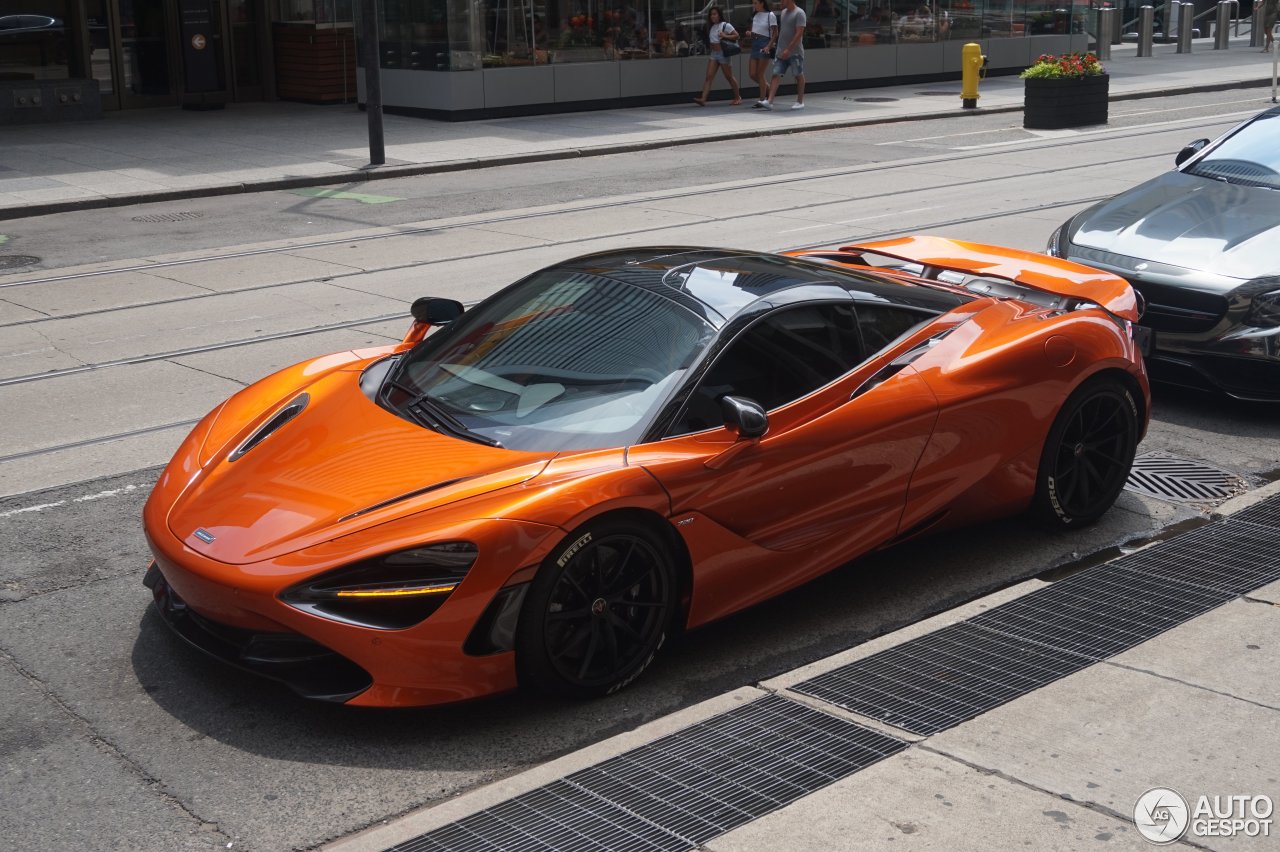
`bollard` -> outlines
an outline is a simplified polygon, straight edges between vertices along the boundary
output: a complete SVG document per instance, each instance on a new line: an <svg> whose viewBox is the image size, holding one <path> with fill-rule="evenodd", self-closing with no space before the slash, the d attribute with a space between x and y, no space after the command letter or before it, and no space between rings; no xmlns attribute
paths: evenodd
<svg viewBox="0 0 1280 852"><path fill-rule="evenodd" d="M1230 17L1233 11L1232 6L1238 6L1237 0L1222 0L1218 3L1214 34L1214 50L1229 50L1230 26Z"/></svg>
<svg viewBox="0 0 1280 852"><path fill-rule="evenodd" d="M1098 21L1096 29L1096 54L1099 60L1107 61L1111 59L1111 47L1113 43L1113 33L1117 30L1119 10L1115 8L1103 8L1098 10Z"/></svg>
<svg viewBox="0 0 1280 852"><path fill-rule="evenodd" d="M1136 56L1141 57L1152 57L1153 50L1154 8L1150 5L1139 8L1139 36Z"/></svg>
<svg viewBox="0 0 1280 852"><path fill-rule="evenodd" d="M1179 21L1177 39L1177 48L1176 52L1180 54L1192 52L1192 36L1194 24L1194 3L1182 3L1178 8Z"/></svg>
<svg viewBox="0 0 1280 852"><path fill-rule="evenodd" d="M1162 8L1162 15L1163 31L1161 35L1162 41L1167 42L1172 40L1176 37L1178 25L1177 19L1180 6L1180 0L1166 0Z"/></svg>
<svg viewBox="0 0 1280 852"><path fill-rule="evenodd" d="M1265 39L1262 24L1263 15L1261 6L1255 6L1253 10L1251 18L1250 41L1250 48L1262 47Z"/></svg>

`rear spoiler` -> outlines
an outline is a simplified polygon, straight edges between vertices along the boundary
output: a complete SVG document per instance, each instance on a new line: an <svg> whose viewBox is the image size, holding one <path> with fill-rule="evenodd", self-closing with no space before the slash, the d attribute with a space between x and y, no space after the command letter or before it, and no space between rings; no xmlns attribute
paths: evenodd
<svg viewBox="0 0 1280 852"><path fill-rule="evenodd" d="M936 278L939 271L948 270L977 276L992 277L1016 282L1028 288L1094 303L1116 316L1137 323L1141 313L1137 297L1129 284L1123 278L1063 259L1015 249L929 236L908 236L894 239L842 246L838 251L856 253L866 252L924 265L924 278Z"/></svg>

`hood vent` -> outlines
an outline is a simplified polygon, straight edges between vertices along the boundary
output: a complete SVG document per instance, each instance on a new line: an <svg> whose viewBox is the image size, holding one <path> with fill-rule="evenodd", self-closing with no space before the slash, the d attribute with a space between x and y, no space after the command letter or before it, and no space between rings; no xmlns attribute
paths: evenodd
<svg viewBox="0 0 1280 852"><path fill-rule="evenodd" d="M462 482L473 477L461 477L438 483L406 493L353 512L339 519L339 523L341 523L400 502L419 496L426 493Z"/></svg>
<svg viewBox="0 0 1280 852"><path fill-rule="evenodd" d="M233 462L240 458L255 447L265 439L303 411L309 402L309 394L302 393L279 411L256 431L228 457L228 461Z"/></svg>

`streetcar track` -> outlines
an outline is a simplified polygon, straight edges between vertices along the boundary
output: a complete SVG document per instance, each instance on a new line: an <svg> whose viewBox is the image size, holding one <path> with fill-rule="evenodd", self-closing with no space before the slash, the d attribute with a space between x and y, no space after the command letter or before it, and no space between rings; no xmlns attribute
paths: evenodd
<svg viewBox="0 0 1280 852"><path fill-rule="evenodd" d="M655 203L687 196L685 189L642 198L579 205L569 208L491 217L481 220L278 247L241 251L128 267L99 270L0 284L0 288L54 283L132 271L150 271L165 268L375 240L536 219L551 216ZM403 318L402 312L333 323L206 345L77 366L0 380L0 387L28 383L121 366L160 361L368 325ZM975 151L880 164L875 163L804 177L780 177L767 183L786 186L885 169L903 168L1004 155L1016 149L1005 148L999 151ZM0 456L0 464L75 449L92 447L190 426L199 420L182 420ZM1091 203L1107 198L1109 194L960 217L912 226L911 231L924 231ZM409 263L375 270L381 272L483 258L559 245L621 238L671 228L665 225L499 252L485 252L433 261ZM270 289L318 280L326 282L371 273L355 269L348 273L189 296L85 312L75 316L141 308L224 295ZM1162 153L1098 161L1039 172L1036 176L1104 165L1118 165L1168 156ZM900 235L901 228L890 231L792 246L784 251L820 247L843 242L876 240ZM873 200L900 193L880 193L801 205L792 209L813 209L836 204ZM993 178L978 178L928 187L931 192L991 182ZM1041 140L1028 140L1028 146L1039 150L1076 144L1077 138L1046 144ZM1 325L5 327L69 318L74 315L30 319ZM734 185L705 191L713 193L737 192L745 187ZM727 221L757 214L746 213L716 220ZM1147 134L1134 132L1110 137L1118 139ZM1009 175L1015 180L1029 175Z"/></svg>
<svg viewBox="0 0 1280 852"><path fill-rule="evenodd" d="M426 228L417 228L391 234L377 234L303 245L262 249L138 266L101 270L0 284L0 288L57 283L110 274L152 271L172 266L205 263L271 253L288 253L304 249L321 248L402 236L412 236L522 221L550 216L657 203L686 197L687 193L682 191L640 199L580 206L556 211L543 211ZM351 272L338 272L320 277L311 277L235 289L214 291L66 314L48 315L0 323L0 328L18 327L157 306L174 304L242 293L258 292L312 282L329 283L368 275L485 258L527 249L506 249L500 252L489 251L380 267L375 270L351 268ZM882 192L807 203L784 210L812 210L858 202L870 202L903 194L898 192ZM1137 162L1165 156L1159 153L1062 167L1036 173L1036 178L1075 170ZM1028 175L1012 175L1007 178L978 177L928 186L911 192L933 192L989 183L995 180L1018 180ZM571 240L549 242L529 248L545 248L614 237L627 237L670 227L670 225ZM867 171L872 167L860 167L855 170L800 179L779 178L773 183L794 185L798 180L823 180ZM717 194L758 188L759 184L707 190ZM911 165L928 165L937 160L931 159ZM725 221L753 214L718 220ZM883 168L897 168L898 163Z"/></svg>
<svg viewBox="0 0 1280 852"><path fill-rule="evenodd" d="M400 313L393 315L328 325L238 341L233 341L171 352L86 365L61 371L12 378L0 381L0 387L104 368L176 358L198 353L232 348L291 337L299 337L346 327L354 327L403 317ZM195 424L199 420L184 420L175 423L145 427L100 438L93 438L0 456L0 463L50 454L66 450L98 445ZM1109 196L1100 196L1096 198L1061 202L978 216L971 216L923 225L916 229L922 231L945 226L970 223L1096 201ZM832 245L833 241L825 240L818 243L789 246L778 251L793 251ZM898 236L899 230L856 237L856 241L868 241ZM468 308L476 302L469 302Z"/></svg>
<svg viewBox="0 0 1280 852"><path fill-rule="evenodd" d="M133 272L144 272L167 268L274 254L278 254L407 236L411 236L572 214L648 204L687 197L688 191L682 188L637 198L596 202L555 209L496 216L444 225L435 225L336 239L327 239L289 245L246 250L50 276L0 283L0 290ZM703 195L726 193L769 186L793 185L855 175L867 172L906 168L1001 156L1019 150L1011 145L1000 150L953 151L887 163L871 163L799 177L788 175L702 190ZM1137 156L1046 170L1041 175L1101 165L1115 165L1161 157L1168 154L1145 154ZM1077 137L1056 141L1029 139L1017 143L1038 151L1073 146L1082 141ZM1110 134L1107 140L1118 140L1151 135L1142 128L1134 128L1133 132ZM978 182L986 182L990 178L956 182L932 187L938 189L962 187ZM1235 123L1232 113L1207 126ZM866 200L880 196L868 196L829 203ZM1176 124L1200 120L1189 118L1161 124ZM351 274L368 274L363 270Z"/></svg>

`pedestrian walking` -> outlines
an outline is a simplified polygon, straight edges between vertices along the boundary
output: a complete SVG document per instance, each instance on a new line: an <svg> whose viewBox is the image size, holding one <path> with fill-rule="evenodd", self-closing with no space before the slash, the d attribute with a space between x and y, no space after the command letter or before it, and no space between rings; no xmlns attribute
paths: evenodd
<svg viewBox="0 0 1280 852"><path fill-rule="evenodd" d="M769 9L768 0L753 0L753 15L751 27L752 44L748 70L750 78L757 83L759 90L757 105L768 101L768 84L766 80L766 72L772 62L776 49L779 31L777 15Z"/></svg>
<svg viewBox="0 0 1280 852"><path fill-rule="evenodd" d="M710 50L705 80L701 95L693 101L700 106L705 106L710 92L710 88L718 70L722 71L732 90L733 98L731 105L738 105L742 103L738 83L733 73L729 58L725 55L724 48L725 44L732 44L736 49L739 35L732 25L723 20L723 14L718 6L712 6L707 13L707 27L709 50ZM741 49L731 51L736 54Z"/></svg>
<svg viewBox="0 0 1280 852"><path fill-rule="evenodd" d="M1280 6L1276 0L1255 0L1255 7L1261 11L1261 24L1265 37L1265 42L1262 52L1271 52L1273 47L1273 33L1277 20L1277 11Z"/></svg>
<svg viewBox="0 0 1280 852"><path fill-rule="evenodd" d="M800 110L804 108L804 86L805 88L803 39L807 23L807 18L804 10L797 6L794 0L783 0L783 8L780 18L777 54L774 60L768 99L756 106L769 110L773 109L776 93L783 76L789 72L795 77L797 89L797 101L792 105L791 110Z"/></svg>

